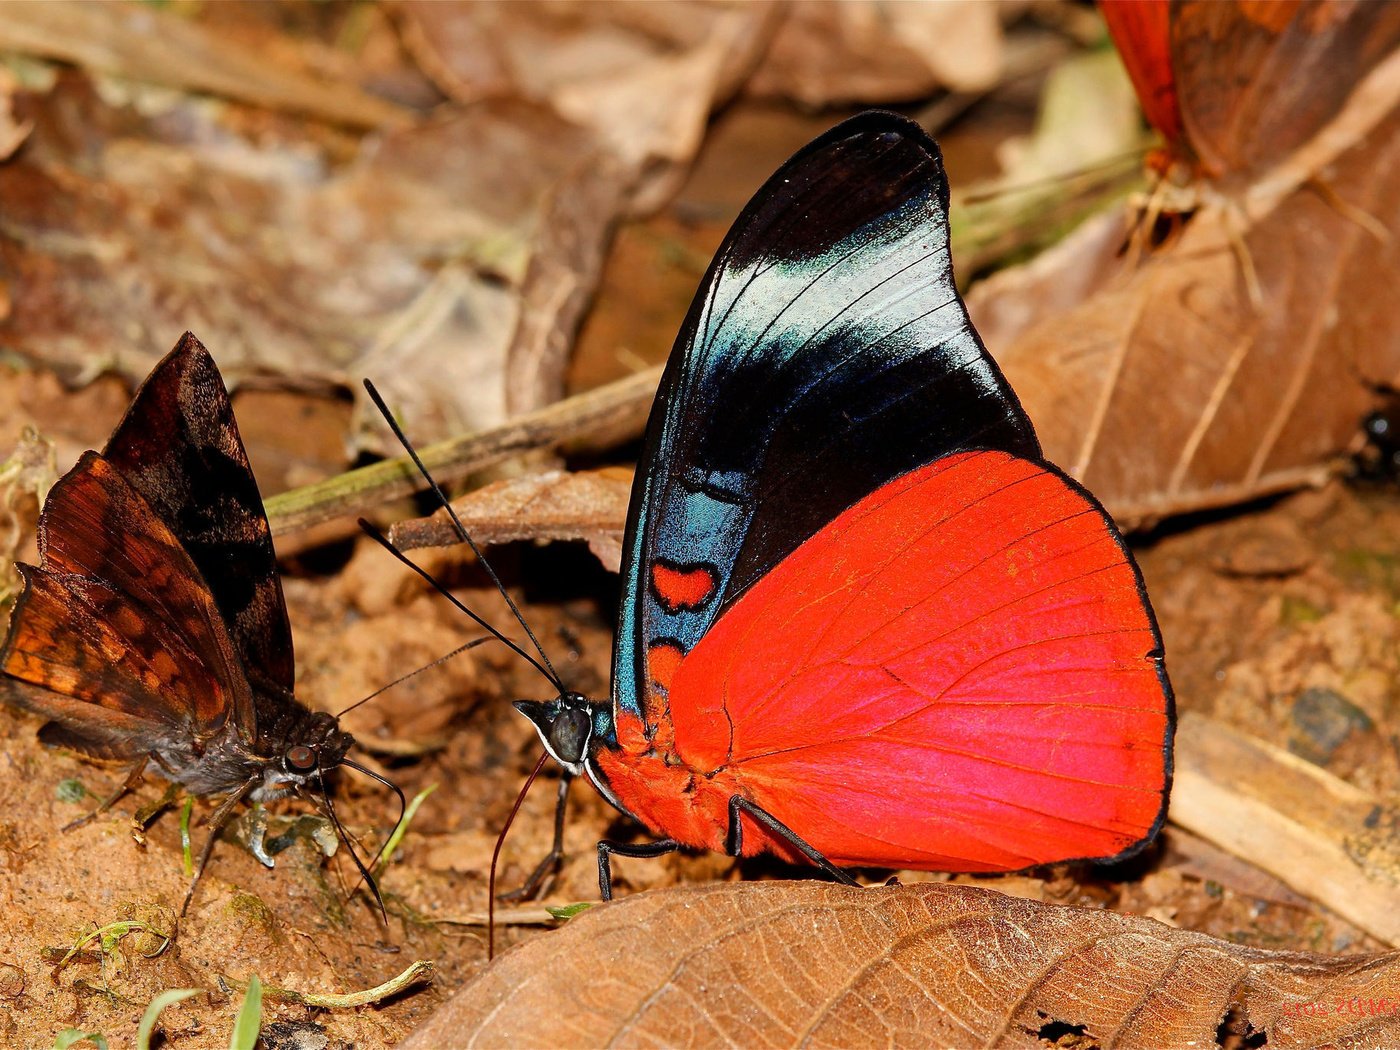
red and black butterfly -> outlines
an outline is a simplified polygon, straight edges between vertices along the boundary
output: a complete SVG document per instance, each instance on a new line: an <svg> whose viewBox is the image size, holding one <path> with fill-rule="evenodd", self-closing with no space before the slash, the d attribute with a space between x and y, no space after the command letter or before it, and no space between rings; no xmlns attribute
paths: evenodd
<svg viewBox="0 0 1400 1050"><path fill-rule="evenodd" d="M221 797L194 880L201 873L220 827L241 799L261 802L311 788L338 828L323 777L338 765L350 766L400 793L395 786L345 756L354 742L332 714L312 711L295 699L292 639L268 523L219 370L201 342L187 333L145 380L102 453L89 451L49 492L38 525L40 565L19 565L23 583L0 654L3 694L9 702L51 720L39 730L42 742L98 759L133 763L127 786L102 805L109 806L150 766L196 795ZM257 824L252 852L271 868Z"/></svg>
<svg viewBox="0 0 1400 1050"><path fill-rule="evenodd" d="M1145 846L1165 819L1174 713L1158 630L1139 573L1121 536L1095 498L1044 459L1031 424L975 332L952 282L946 182L937 145L912 121L871 112L843 123L788 160L748 205L720 248L689 312L660 385L631 499L610 704L562 690L553 700L516 702L564 770L554 852L530 880L533 885L557 856L567 780L585 774L608 800L662 839L644 846L599 843L600 890L610 896L609 855L652 856L682 847L808 859L844 879L841 866L1000 872L1074 858L1122 858Z"/></svg>

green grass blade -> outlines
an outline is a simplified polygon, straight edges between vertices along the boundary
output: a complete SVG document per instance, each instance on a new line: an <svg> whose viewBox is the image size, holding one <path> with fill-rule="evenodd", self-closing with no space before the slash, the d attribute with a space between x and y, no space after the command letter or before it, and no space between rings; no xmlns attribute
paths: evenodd
<svg viewBox="0 0 1400 1050"><path fill-rule="evenodd" d="M260 1033L262 1017L262 984L255 973L250 979L230 1038L229 1050L254 1050Z"/></svg>
<svg viewBox="0 0 1400 1050"><path fill-rule="evenodd" d="M384 871L401 842L420 805L437 788L436 782L417 793L406 808L402 818L391 832L374 870L376 875Z"/></svg>
<svg viewBox="0 0 1400 1050"><path fill-rule="evenodd" d="M136 1038L136 1050L150 1050L150 1042L159 1016L163 1010L170 1006L200 993L202 989L171 989L158 994L149 1004L140 1021Z"/></svg>
<svg viewBox="0 0 1400 1050"><path fill-rule="evenodd" d="M187 878L192 878L194 874L194 865L192 853L190 825L194 799L193 795L188 795L185 800L181 813L179 824L184 873Z"/></svg>
<svg viewBox="0 0 1400 1050"><path fill-rule="evenodd" d="M96 1032L85 1032L79 1029L69 1028L58 1033L55 1037L54 1050L66 1050L78 1043L90 1040L98 1050L109 1050L109 1045L103 1034Z"/></svg>

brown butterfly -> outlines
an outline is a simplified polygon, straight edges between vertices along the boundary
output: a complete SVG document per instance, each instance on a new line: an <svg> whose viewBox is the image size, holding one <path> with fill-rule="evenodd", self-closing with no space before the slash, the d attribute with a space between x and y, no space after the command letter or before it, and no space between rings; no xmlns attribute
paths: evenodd
<svg viewBox="0 0 1400 1050"><path fill-rule="evenodd" d="M1400 4L1315 0L1101 0L1100 9L1139 96L1146 116L1168 141L1168 162L1181 161L1208 179L1255 176L1285 158L1334 118L1356 85L1400 44Z"/></svg>
<svg viewBox="0 0 1400 1050"><path fill-rule="evenodd" d="M345 756L354 742L331 713L314 712L295 699L292 639L267 519L221 376L207 349L188 332L145 380L102 453L89 451L50 491L38 523L39 566L18 565L23 582L0 654L0 694L16 706L51 719L39 731L41 741L96 759L133 763L128 782L98 809L106 809L131 787L150 764L195 795L221 797L182 912L188 905L220 828L241 800L260 802L312 789L378 901L378 891L338 823L324 781L328 771L345 764L402 794L393 784ZM272 866L255 821L252 850L264 864Z"/></svg>

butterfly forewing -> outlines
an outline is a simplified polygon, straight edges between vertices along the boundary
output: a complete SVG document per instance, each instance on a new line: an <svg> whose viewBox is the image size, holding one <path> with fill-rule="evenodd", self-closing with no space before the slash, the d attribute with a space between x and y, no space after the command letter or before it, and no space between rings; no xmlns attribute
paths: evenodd
<svg viewBox="0 0 1400 1050"><path fill-rule="evenodd" d="M973 330L954 286L948 254L947 192L938 148L915 124L890 114L869 114L847 122L809 146L780 169L743 213L710 268L673 351L647 435L647 454L635 485L623 566L624 594L614 661L614 700L621 728L641 713L653 679L649 666L676 661L700 639L724 609L829 521L880 485L938 456L970 448L996 448L1032 458L1040 453L1033 429ZM656 726L663 709L652 697L645 724Z"/></svg>
<svg viewBox="0 0 1400 1050"><path fill-rule="evenodd" d="M216 601L245 669L289 695L295 682L292 639L268 523L222 378L206 349L188 333L141 386L102 454L145 500L183 546Z"/></svg>
<svg viewBox="0 0 1400 1050"><path fill-rule="evenodd" d="M252 696L213 600L181 546L140 495L97 453L89 453L49 492L40 526L41 567L25 569L26 589L13 615L11 630L1 657L6 674L88 705L79 708L28 692L16 698L25 706L54 718L82 737L106 738L105 725L124 737L132 727L105 720L93 707L121 713L147 726L148 745L172 731L196 741L210 739L232 718L252 724Z"/></svg>

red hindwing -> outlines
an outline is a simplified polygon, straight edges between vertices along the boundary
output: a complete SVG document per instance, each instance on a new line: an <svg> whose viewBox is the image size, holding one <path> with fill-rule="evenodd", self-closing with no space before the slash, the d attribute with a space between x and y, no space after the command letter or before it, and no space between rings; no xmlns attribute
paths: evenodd
<svg viewBox="0 0 1400 1050"><path fill-rule="evenodd" d="M617 727L623 751L602 751L598 761L620 801L656 831L695 846L723 849L729 796L737 792L766 809L838 864L976 871L1011 870L1065 859L1114 857L1147 839L1162 818L1169 778L1170 693L1162 670L1160 641L1134 566L1104 511L1075 485L1047 467L999 451L951 455L887 483L821 529L733 603L668 678L670 725L648 743L635 725ZM745 853L789 850L746 826Z"/></svg>

